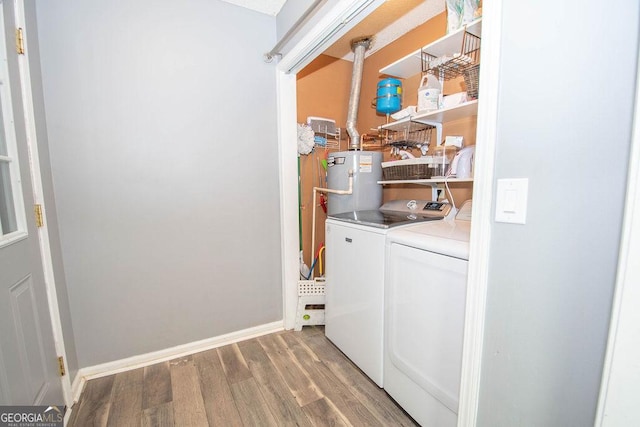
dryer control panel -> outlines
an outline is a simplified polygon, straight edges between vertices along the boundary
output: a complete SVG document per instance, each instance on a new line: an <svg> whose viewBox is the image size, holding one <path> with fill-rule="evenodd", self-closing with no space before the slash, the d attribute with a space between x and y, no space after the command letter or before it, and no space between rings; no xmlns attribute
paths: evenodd
<svg viewBox="0 0 640 427"><path fill-rule="evenodd" d="M383 212L400 213L418 213L421 215L432 217L443 218L451 211L451 205L446 202L441 202L426 200L417 200L414 199L410 200L395 200L387 202L379 210Z"/></svg>

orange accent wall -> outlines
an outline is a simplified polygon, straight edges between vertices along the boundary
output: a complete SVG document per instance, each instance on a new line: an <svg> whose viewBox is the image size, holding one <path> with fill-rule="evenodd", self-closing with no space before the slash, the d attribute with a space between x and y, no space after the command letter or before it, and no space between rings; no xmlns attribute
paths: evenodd
<svg viewBox="0 0 640 427"><path fill-rule="evenodd" d="M321 55L297 75L297 123L305 123L308 116L326 117L336 121L336 125L342 129L343 137L339 150L347 150L348 140L345 129L351 82L352 62ZM365 59L362 86L357 123L359 134L377 135L377 127L386 122L386 116L377 114L371 104L376 95L378 81L385 76L379 74L380 69L446 34L446 12L433 18ZM311 268L312 190L314 186L324 186L324 170L319 163L327 154L327 149L317 147L312 154L300 156L301 172L302 241L306 264ZM431 199L430 187L409 184L400 186L385 186L383 193L384 201L399 199ZM443 135L463 135L465 145L475 145L476 117L445 124L443 128ZM403 88L402 108L417 104L417 92L421 77L419 68L414 76L402 80ZM450 184L457 205L471 197L471 183ZM317 206L316 219L316 246L324 242L324 223L326 216L321 207ZM444 95L466 90L462 78L445 82ZM389 149L384 149L384 160L390 160ZM435 146L435 131L430 145ZM317 268L314 271L316 277L319 272ZM317 246L313 252L317 253Z"/></svg>

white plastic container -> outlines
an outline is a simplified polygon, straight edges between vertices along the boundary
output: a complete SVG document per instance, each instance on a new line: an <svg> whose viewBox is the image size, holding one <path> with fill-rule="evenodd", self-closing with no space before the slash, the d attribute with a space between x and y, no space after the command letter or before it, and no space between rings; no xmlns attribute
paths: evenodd
<svg viewBox="0 0 640 427"><path fill-rule="evenodd" d="M448 175L450 166L457 151L457 147L450 145L440 145L435 148L433 154L434 165L436 165L435 169L433 172L433 178L437 178L444 177Z"/></svg>
<svg viewBox="0 0 640 427"><path fill-rule="evenodd" d="M417 111L420 112L434 111L439 109L441 105L442 91L442 87L440 82L434 74L429 73L422 77L418 93Z"/></svg>

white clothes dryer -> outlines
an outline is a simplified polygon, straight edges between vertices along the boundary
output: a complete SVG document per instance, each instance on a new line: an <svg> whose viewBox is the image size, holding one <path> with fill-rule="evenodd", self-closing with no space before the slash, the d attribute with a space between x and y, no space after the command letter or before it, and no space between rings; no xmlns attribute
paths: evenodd
<svg viewBox="0 0 640 427"><path fill-rule="evenodd" d="M389 231L386 241L385 296L384 372L383 381L385 390L421 425L443 427L456 426L459 394L463 338L469 244L471 203L467 201L454 219L424 223Z"/></svg>

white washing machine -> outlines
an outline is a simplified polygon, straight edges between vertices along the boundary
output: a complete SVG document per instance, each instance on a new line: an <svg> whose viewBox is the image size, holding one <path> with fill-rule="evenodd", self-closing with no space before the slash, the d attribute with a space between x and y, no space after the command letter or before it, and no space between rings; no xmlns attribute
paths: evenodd
<svg viewBox="0 0 640 427"><path fill-rule="evenodd" d="M325 306L325 335L371 379L379 386L383 386L383 343L385 239L388 231L426 221L441 220L450 210L450 205L441 202L399 200L386 203L379 209L330 214L325 226L326 265Z"/></svg>
<svg viewBox="0 0 640 427"><path fill-rule="evenodd" d="M419 224L388 232L386 240L385 294L385 317L384 374L383 378L384 388L416 421L425 426L456 427L457 419L463 340L469 243L471 203L466 202L454 219Z"/></svg>

